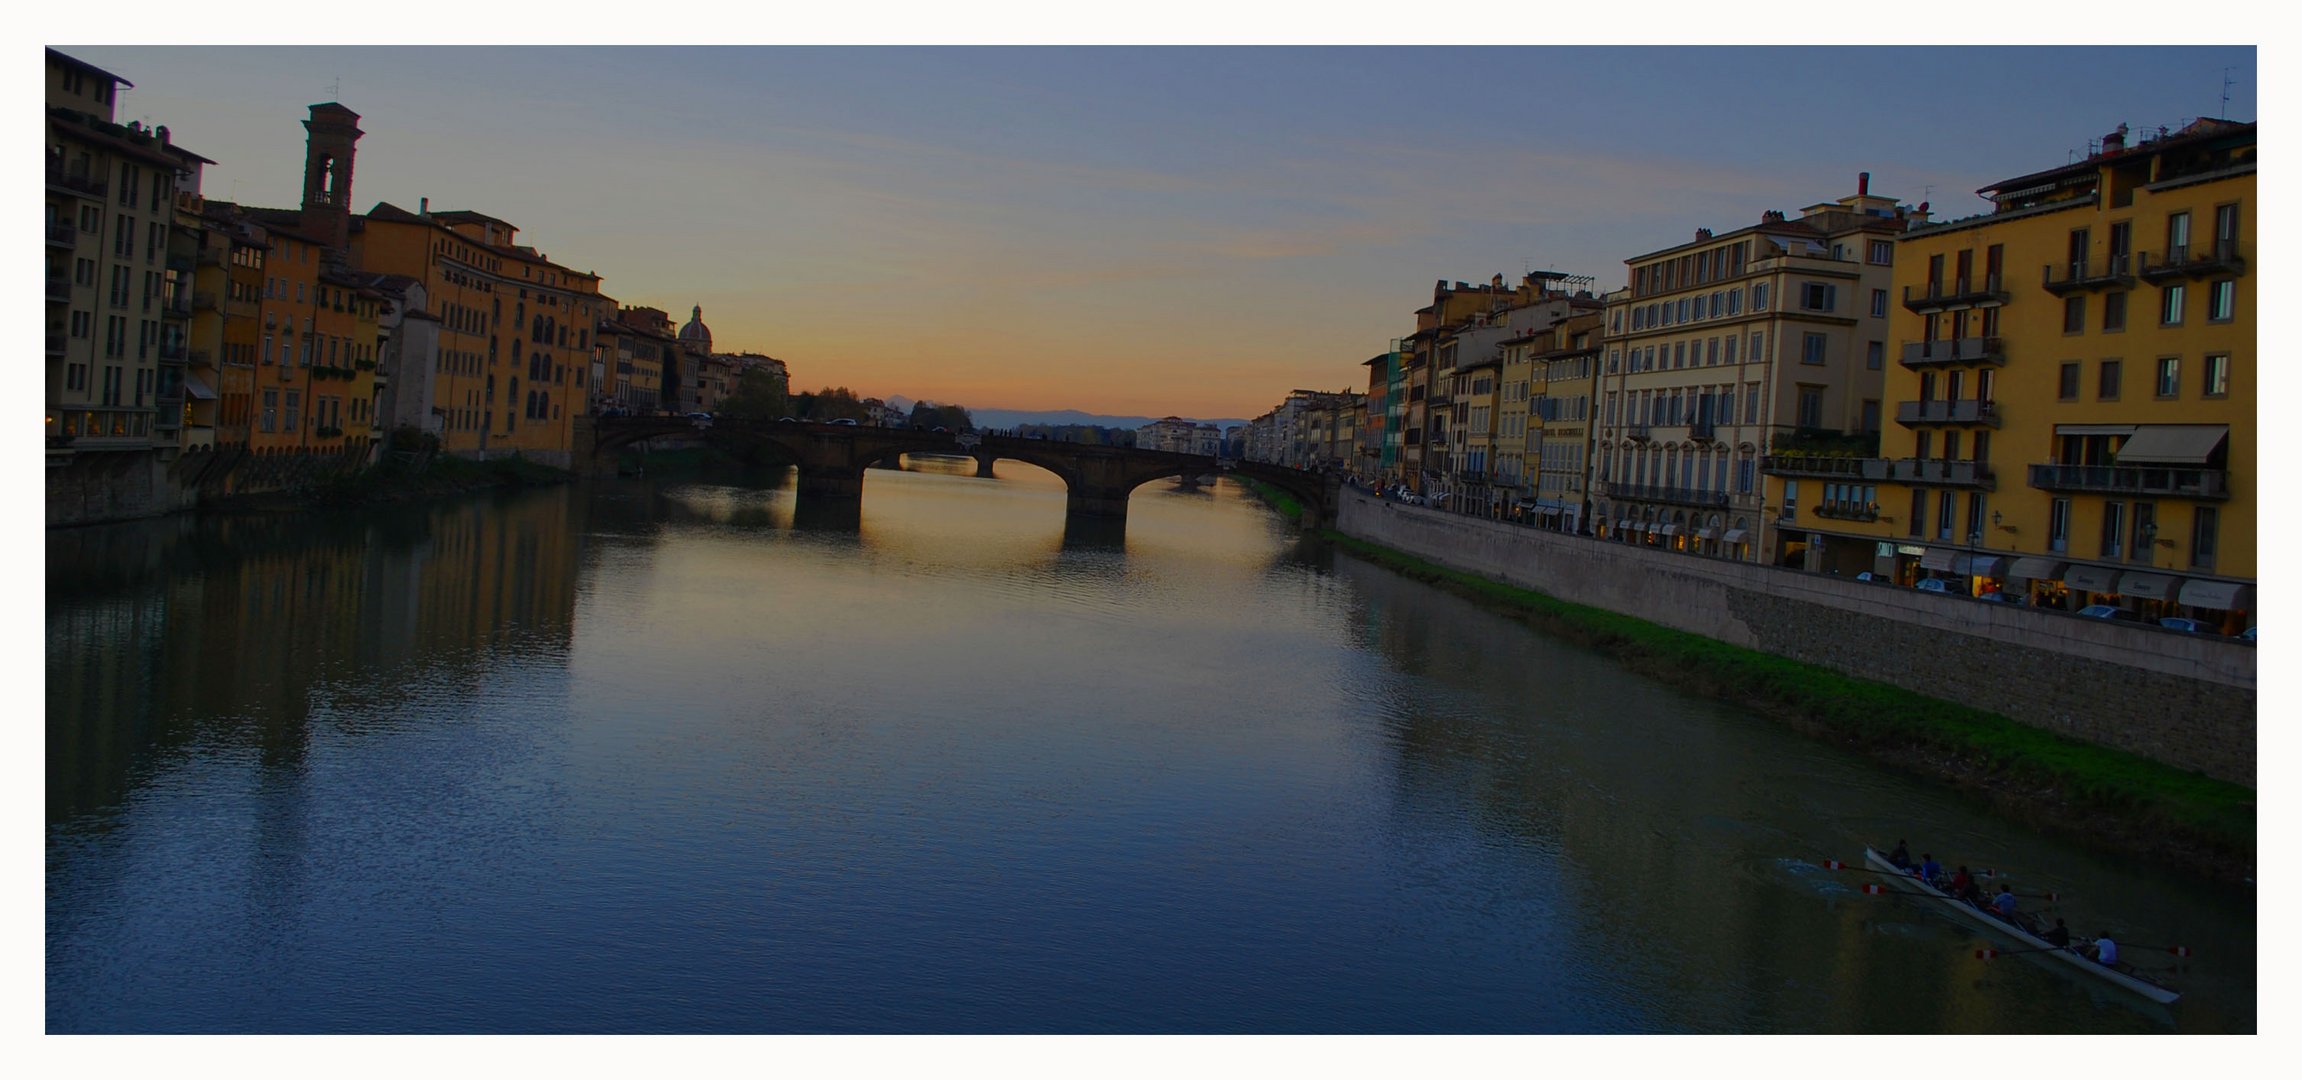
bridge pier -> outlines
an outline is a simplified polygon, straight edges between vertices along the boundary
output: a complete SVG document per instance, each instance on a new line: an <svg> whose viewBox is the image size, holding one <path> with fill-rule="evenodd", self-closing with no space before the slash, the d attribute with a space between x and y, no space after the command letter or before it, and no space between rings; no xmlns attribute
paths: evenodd
<svg viewBox="0 0 2302 1080"><path fill-rule="evenodd" d="M989 454L979 454L974 456L977 466L975 477L980 478L995 478L993 467L996 456Z"/></svg>
<svg viewBox="0 0 2302 1080"><path fill-rule="evenodd" d="M1131 488L1098 486L1075 481L1070 485L1067 497L1066 514L1070 517L1086 517L1125 521Z"/></svg>
<svg viewBox="0 0 2302 1080"><path fill-rule="evenodd" d="M863 482L862 469L856 468L800 465L798 469L797 497L802 500L836 500L855 501L861 498Z"/></svg>

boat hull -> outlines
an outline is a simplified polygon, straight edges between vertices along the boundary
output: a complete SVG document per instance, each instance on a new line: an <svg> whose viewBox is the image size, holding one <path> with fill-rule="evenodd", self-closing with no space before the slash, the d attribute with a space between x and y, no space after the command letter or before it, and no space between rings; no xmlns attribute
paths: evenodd
<svg viewBox="0 0 2302 1080"><path fill-rule="evenodd" d="M2079 972L2113 984L2161 1004L2171 1004L2181 996L2178 992L2101 964L2069 947L2055 947L2036 935L1982 911L1936 888L1912 874L1897 867L1882 854L1873 849L1865 848L1866 863L1900 890L1925 898L1954 916L2035 952L2031 954L2046 958Z"/></svg>

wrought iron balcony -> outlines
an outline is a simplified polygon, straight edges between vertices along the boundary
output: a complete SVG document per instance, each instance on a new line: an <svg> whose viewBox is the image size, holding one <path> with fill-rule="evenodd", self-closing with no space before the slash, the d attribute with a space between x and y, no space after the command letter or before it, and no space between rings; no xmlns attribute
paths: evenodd
<svg viewBox="0 0 2302 1080"><path fill-rule="evenodd" d="M51 277L46 280L46 296L48 300L61 302L69 301L72 287L69 279L60 277Z"/></svg>
<svg viewBox="0 0 2302 1080"><path fill-rule="evenodd" d="M182 316L187 316L192 312L194 305L193 297L189 293L179 292L165 298L163 304L164 313Z"/></svg>
<svg viewBox="0 0 2302 1080"><path fill-rule="evenodd" d="M2054 464L2034 464L2029 467L2029 485L2042 490L2137 495L2169 495L2205 499L2225 499L2229 497L2227 470L2199 467L2143 465L2117 465L2097 466Z"/></svg>
<svg viewBox="0 0 2302 1080"><path fill-rule="evenodd" d="M49 187L70 191L97 199L104 199L109 189L104 182L92 179L81 172L68 170L59 162L52 160L47 164L46 181Z"/></svg>
<svg viewBox="0 0 2302 1080"><path fill-rule="evenodd" d="M158 360L165 362L182 363L186 361L188 353L186 345L180 341L163 341L157 345Z"/></svg>
<svg viewBox="0 0 2302 1080"><path fill-rule="evenodd" d="M1629 440L1642 442L1652 440L1652 426L1645 423L1630 423L1621 426L1622 437Z"/></svg>
<svg viewBox="0 0 2302 1080"><path fill-rule="evenodd" d="M1722 491L1717 492L1666 485L1617 483L1608 483L1606 493L1609 497L1701 507L1725 507L1728 503L1728 495Z"/></svg>
<svg viewBox="0 0 2302 1080"><path fill-rule="evenodd" d="M2162 253L2154 260L2152 253L2146 252L2142 255L2140 274L2146 280L2157 282L2183 277L2195 278L2225 273L2244 273L2246 263L2239 255L2237 241L2224 239L2208 245L2181 248Z"/></svg>
<svg viewBox="0 0 2302 1080"><path fill-rule="evenodd" d="M2114 286L2131 286L2134 282L2134 261L2129 254L2116 254L2090 264L2083 261L2072 261L2057 265L2051 264L2044 267L2043 286L2048 292L2060 295Z"/></svg>
<svg viewBox="0 0 2302 1080"><path fill-rule="evenodd" d="M1941 424L1982 425L1997 427L2002 423L1994 401L1937 399L1937 400L1898 403L1896 421L1907 427Z"/></svg>
<svg viewBox="0 0 2302 1080"><path fill-rule="evenodd" d="M61 356L67 351L67 338L63 333L52 333L46 334L46 354L50 356Z"/></svg>
<svg viewBox="0 0 2302 1080"><path fill-rule="evenodd" d="M1847 456L1796 454L1769 454L1761 458L1762 471L1775 475L1869 480L1873 481L1885 479L1887 474L1885 463L1879 459Z"/></svg>
<svg viewBox="0 0 2302 1080"><path fill-rule="evenodd" d="M1902 305L1908 310L1920 313L1990 303L2005 303L2010 299L2000 275L1992 274L1979 279L1961 278L1953 282L1931 281L1919 286L1905 286Z"/></svg>
<svg viewBox="0 0 2302 1080"><path fill-rule="evenodd" d="M2006 362L2002 337L1965 337L1954 339L1940 339L1930 342L1907 342L1903 344L1900 363L1907 368L1915 369L1932 366L1985 363L2002 364Z"/></svg>
<svg viewBox="0 0 2302 1080"><path fill-rule="evenodd" d="M69 221L49 221L46 226L46 238L49 245L69 248L75 246L78 238L77 228Z"/></svg>
<svg viewBox="0 0 2302 1080"><path fill-rule="evenodd" d="M1687 428L1688 436L1691 440L1701 442L1713 442L1717 441L1715 421L1707 419L1699 419L1688 423Z"/></svg>
<svg viewBox="0 0 2302 1080"><path fill-rule="evenodd" d="M1877 521L1880 510L1876 504L1853 501L1825 500L1815 505L1812 510L1817 517L1854 521Z"/></svg>
<svg viewBox="0 0 2302 1080"><path fill-rule="evenodd" d="M1906 458L1883 460L1885 479L1901 483L1940 486L1974 487L1985 490L1995 490L1995 476L1986 461Z"/></svg>

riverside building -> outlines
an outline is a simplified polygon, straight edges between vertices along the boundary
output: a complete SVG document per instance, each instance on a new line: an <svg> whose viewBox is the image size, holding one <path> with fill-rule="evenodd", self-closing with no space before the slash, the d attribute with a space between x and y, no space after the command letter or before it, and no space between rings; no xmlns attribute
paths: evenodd
<svg viewBox="0 0 2302 1080"><path fill-rule="evenodd" d="M2132 143L2123 124L2084 160L1997 182L1979 191L1994 204L1989 213L1914 229L1896 245L1896 362L1887 378L1894 414L1877 455L1774 465L1789 524L1823 549L1808 564L1845 573L1872 571L1906 583L1937 577L1957 593L2006 595L2065 610L2103 603L2149 619L2181 615L2229 633L2253 624L2258 472L2255 444L2255 124L2203 118L2177 131L2159 130Z"/></svg>
<svg viewBox="0 0 2302 1080"><path fill-rule="evenodd" d="M1879 431L1895 239L1924 214L1870 193L1865 172L1854 195L1805 208L1797 219L1769 210L1757 224L1721 235L1699 228L1691 242L1630 258L1630 285L1609 308L1591 489L1602 535L1625 542L1735 560L1777 562L1799 558L1804 545L1779 530L1758 471L1768 450L1868 447Z"/></svg>

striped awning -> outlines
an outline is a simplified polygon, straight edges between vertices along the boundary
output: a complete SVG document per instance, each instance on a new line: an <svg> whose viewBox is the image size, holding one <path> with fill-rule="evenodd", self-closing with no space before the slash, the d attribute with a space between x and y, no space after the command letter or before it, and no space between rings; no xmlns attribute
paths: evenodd
<svg viewBox="0 0 2302 1080"><path fill-rule="evenodd" d="M2118 571L2113 569L2088 565L2077 565L2067 568L2064 577L2065 584L2072 589L2090 592L2117 593Z"/></svg>
<svg viewBox="0 0 2302 1080"><path fill-rule="evenodd" d="M188 394L193 398L204 400L215 400L218 395L208 384L197 375L193 374L185 374L183 382Z"/></svg>
<svg viewBox="0 0 2302 1080"><path fill-rule="evenodd" d="M1921 558L1919 564L1922 568L1947 572L1953 570L1958 553L1948 548L1929 548Z"/></svg>
<svg viewBox="0 0 2302 1080"><path fill-rule="evenodd" d="M1660 532L1662 536L1668 537L1677 535L1679 531L1678 527L1675 523L1662 525Z"/></svg>
<svg viewBox="0 0 2302 1080"><path fill-rule="evenodd" d="M1705 541L1715 539L1717 535L1717 529L1707 526L1698 530L1695 535L1697 539Z"/></svg>
<svg viewBox="0 0 2302 1080"><path fill-rule="evenodd" d="M1729 544L1735 544L1743 542L1747 536L1747 530L1739 529L1728 529L1721 538L1722 543Z"/></svg>
<svg viewBox="0 0 2302 1080"><path fill-rule="evenodd" d="M1989 555L1979 555L1969 556L1961 555L1954 561L1953 572L1974 577L1993 578L2000 577L2006 561L2001 557Z"/></svg>

